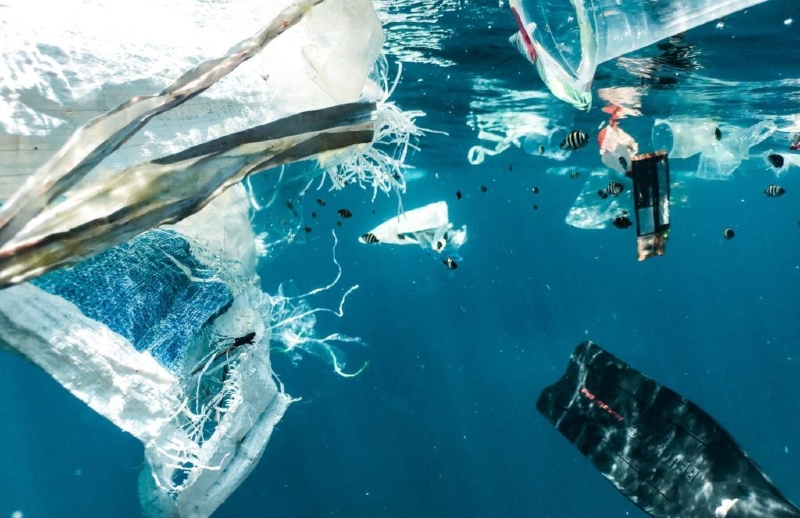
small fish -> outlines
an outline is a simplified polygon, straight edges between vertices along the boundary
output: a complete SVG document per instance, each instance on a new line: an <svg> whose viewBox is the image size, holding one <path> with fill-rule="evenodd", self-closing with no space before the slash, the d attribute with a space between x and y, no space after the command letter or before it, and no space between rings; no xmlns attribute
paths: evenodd
<svg viewBox="0 0 800 518"><path fill-rule="evenodd" d="M777 154L771 154L767 157L769 161L774 167L779 169L783 167L784 163L784 159L781 155Z"/></svg>
<svg viewBox="0 0 800 518"><path fill-rule="evenodd" d="M589 140L588 134L582 131L574 130L567 135L567 136L560 144L561 149L572 150L577 150L587 145Z"/></svg>
<svg viewBox="0 0 800 518"><path fill-rule="evenodd" d="M310 227L309 226L305 226L304 229L305 233L311 233L313 229Z"/></svg>
<svg viewBox="0 0 800 518"><path fill-rule="evenodd" d="M623 157L619 157L619 162L623 169L626 171L628 170L628 165L627 160Z"/></svg>
<svg viewBox="0 0 800 518"><path fill-rule="evenodd" d="M545 147L544 145L540 145L538 149L538 151L539 155L543 155L545 151Z"/></svg>
<svg viewBox="0 0 800 518"><path fill-rule="evenodd" d="M374 244L379 242L378 238L377 238L373 233L369 232L365 234L361 236L360 235L359 241L366 244Z"/></svg>
<svg viewBox="0 0 800 518"><path fill-rule="evenodd" d="M338 209L337 214L342 218L347 219L352 218L353 214L350 210L346 209Z"/></svg>
<svg viewBox="0 0 800 518"><path fill-rule="evenodd" d="M774 184L768 186L764 189L764 193L769 197L778 197L782 196L786 192L784 188Z"/></svg>
<svg viewBox="0 0 800 518"><path fill-rule="evenodd" d="M569 173L569 178L572 179L576 179L580 177L580 172L576 171Z"/></svg>
<svg viewBox="0 0 800 518"><path fill-rule="evenodd" d="M599 190L598 194L602 199L606 199L609 195L616 197L623 192L624 186L617 182L612 181L608 185L604 190Z"/></svg>
<svg viewBox="0 0 800 518"><path fill-rule="evenodd" d="M449 257L447 257L442 261L445 266L449 269L453 270L458 268L458 263L457 265L456 261Z"/></svg>
<svg viewBox="0 0 800 518"><path fill-rule="evenodd" d="M722 137L722 133L719 127L716 127L715 130L715 137L717 141L720 141Z"/></svg>
<svg viewBox="0 0 800 518"><path fill-rule="evenodd" d="M457 200L461 200L462 198L462 194L460 190L459 189L456 193Z"/></svg>
<svg viewBox="0 0 800 518"><path fill-rule="evenodd" d="M340 221L336 221L336 225L339 227L341 227L342 226L342 222Z"/></svg>
<svg viewBox="0 0 800 518"><path fill-rule="evenodd" d="M483 194L484 193L488 192L488 188L484 185L482 185L480 186L480 190Z"/></svg>
<svg viewBox="0 0 800 518"><path fill-rule="evenodd" d="M311 216L312 218L316 218L317 216L316 212L311 212Z"/></svg>
<svg viewBox="0 0 800 518"><path fill-rule="evenodd" d="M615 218L612 223L615 227L621 229L626 229L633 225L631 221L626 215L622 215Z"/></svg>
<svg viewBox="0 0 800 518"><path fill-rule="evenodd" d="M735 231L730 228L725 228L722 233L723 237L727 240L728 240L732 239L735 235Z"/></svg>
<svg viewBox="0 0 800 518"><path fill-rule="evenodd" d="M319 198L316 200L319 206L325 206L326 204L326 203L323 199Z"/></svg>
<svg viewBox="0 0 800 518"><path fill-rule="evenodd" d="M538 210L538 205L536 204L534 204L533 207L534 210Z"/></svg>
<svg viewBox="0 0 800 518"><path fill-rule="evenodd" d="M535 194L538 194L540 191L537 185L532 188L532 192Z"/></svg>
<svg viewBox="0 0 800 518"><path fill-rule="evenodd" d="M374 216L375 212L375 209L373 209L375 208L371 209L371 212Z"/></svg>
<svg viewBox="0 0 800 518"><path fill-rule="evenodd" d="M509 172L513 172L513 164L509 164L508 167Z"/></svg>
<svg viewBox="0 0 800 518"><path fill-rule="evenodd" d="M287 201L286 203L287 207L291 210L294 210L294 206L292 202L291 201Z"/></svg>

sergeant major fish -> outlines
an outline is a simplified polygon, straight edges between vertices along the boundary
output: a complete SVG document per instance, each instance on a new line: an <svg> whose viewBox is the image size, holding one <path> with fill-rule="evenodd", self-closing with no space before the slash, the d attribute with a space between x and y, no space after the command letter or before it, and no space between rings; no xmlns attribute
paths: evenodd
<svg viewBox="0 0 800 518"><path fill-rule="evenodd" d="M608 184L608 186L604 189L598 190L597 193L602 199L606 199L609 195L616 197L623 192L624 186L620 183L613 181Z"/></svg>
<svg viewBox="0 0 800 518"><path fill-rule="evenodd" d="M561 149L572 150L576 150L581 148L587 145L589 140L588 134L582 131L574 130L569 133L565 139L561 142L560 147Z"/></svg>
<svg viewBox="0 0 800 518"><path fill-rule="evenodd" d="M769 197L778 197L782 196L786 192L784 188L774 184L768 186L764 189L764 193Z"/></svg>

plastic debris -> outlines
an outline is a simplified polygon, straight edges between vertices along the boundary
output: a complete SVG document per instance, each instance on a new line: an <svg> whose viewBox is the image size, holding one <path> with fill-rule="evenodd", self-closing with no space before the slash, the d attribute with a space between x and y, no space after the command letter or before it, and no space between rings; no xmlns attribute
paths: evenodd
<svg viewBox="0 0 800 518"><path fill-rule="evenodd" d="M677 5L670 0L630 0L605 4L584 0L565 2L558 0L510 0L510 7L520 30L511 40L528 60L534 63L542 79L554 96L582 110L589 110L592 101L591 86L597 66L614 58L645 47L658 41L759 3L766 0L735 0L723 3L703 0Z"/></svg>
<svg viewBox="0 0 800 518"><path fill-rule="evenodd" d="M271 340L297 353L310 351L328 359L343 376L343 356L329 343L358 341L337 335L315 338L313 311L302 298L271 297L262 292L256 270L258 257L274 251L251 227L250 209L263 206L240 182L249 175L267 170L281 196L279 205L287 211L286 199L296 200L324 170L295 162L324 153L324 167L335 171L341 164L369 162L349 178L381 188L402 185L402 167L410 137L417 133L412 117L389 102L381 50L384 35L369 0L301 0L284 8L257 2L244 21L214 2L214 18L205 4L178 1L158 8L187 10L187 16L165 16L166 24L188 23L187 33L173 32L145 6L125 13L161 27L145 45L138 45L141 26L131 21L132 32L108 34L96 20L119 15L117 2L73 2L56 15L40 18L24 4L1 7L10 25L1 50L3 60L25 68L24 80L37 84L7 82L7 89L31 91L31 95L3 98L0 139L21 143L13 157L27 182L12 195L0 191L0 285L0 341L42 368L78 398L143 443L146 452L138 490L145 517L209 517L254 468L291 399L273 377L269 354ZM206 47L217 35L239 34L242 24L273 21L228 51ZM49 152L23 162L36 142ZM294 228L269 238L290 241ZM73 56L70 60L52 59L46 52ZM50 84L68 77L71 85ZM34 92L57 96L39 99ZM187 34L203 41L183 41Z"/></svg>
<svg viewBox="0 0 800 518"><path fill-rule="evenodd" d="M461 259L457 252L467 239L467 228L465 224L459 229L454 229L453 225L449 220L447 204L444 200L404 212L386 221L358 238L361 243L367 244L418 245L430 254L437 258L444 258L449 257L456 261Z"/></svg>

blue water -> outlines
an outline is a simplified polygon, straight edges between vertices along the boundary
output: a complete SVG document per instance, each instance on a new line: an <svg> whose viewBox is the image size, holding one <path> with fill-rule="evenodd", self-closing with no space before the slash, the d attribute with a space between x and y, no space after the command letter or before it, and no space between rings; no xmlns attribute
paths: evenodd
<svg viewBox="0 0 800 518"><path fill-rule="evenodd" d="M451 271L413 247L364 246L355 239L396 212L397 201L352 187L335 193L322 192L328 210L305 206L306 223L313 228L306 244L295 246L261 267L264 289L272 294L279 283L292 278L302 292L327 283L335 276L330 229L338 230L337 256L345 271L339 285L311 301L316 306L336 307L343 292L353 284L361 286L347 300L344 317L320 316L319 330L362 337L368 347L347 346L352 368L369 359L369 367L356 379L339 378L324 361L308 356L295 366L284 356L273 354L273 365L289 393L304 399L291 407L275 431L259 466L214 516L323 517L523 517L552 518L645 516L596 472L534 409L538 393L561 375L576 344L590 338L641 371L703 406L731 432L789 499L800 503L800 234L800 179L796 168L777 178L761 159L747 160L728 181L696 180L680 173L696 168L696 159L670 161L687 201L672 207L672 231L665 256L637 262L634 229L579 230L563 222L584 182L544 173L550 166L600 167L595 144L558 164L513 148L474 167L466 161L467 151L478 142L475 121L484 115L502 130L502 118L492 119L494 96L517 91L546 91L534 71L505 41L515 28L507 7L488 2L443 2L432 30L441 36L440 48L425 39L416 48L432 62L414 62L396 49L389 62L405 61L394 99L402 108L426 111L419 125L449 134L429 132L408 162L426 175L410 183L403 205L412 208L443 199L449 202L451 221L470 230L458 270ZM25 517L139 517L137 492L142 446L94 413L25 361L4 353L0 358L0 518L22 509ZM694 51L687 67L659 63L663 76L678 74L678 83L656 87L614 62L601 66L594 89L629 86L643 90L642 116L625 120L624 127L646 150L653 118L680 115L713 115L724 123L744 126L769 118L786 127L800 112L800 4L794 0L774 0L685 34ZM607 118L600 101L585 115L552 98L504 103L502 111L541 113L556 125L595 128ZM777 133L752 152L787 148L786 133ZM763 187L776 181L788 191L782 198L766 198ZM355 215L340 228L334 225L337 208L349 208ZM494 81L498 92L472 89L476 77ZM400 22L386 26L394 46L403 36ZM643 60L660 56L653 47L632 57ZM720 235L725 226L737 231L730 242ZM422 3L401 2L394 14Z"/></svg>

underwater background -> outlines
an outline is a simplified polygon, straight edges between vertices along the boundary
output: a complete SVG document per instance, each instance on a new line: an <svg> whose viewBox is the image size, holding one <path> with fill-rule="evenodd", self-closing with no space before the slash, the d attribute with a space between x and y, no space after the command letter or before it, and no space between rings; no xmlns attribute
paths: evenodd
<svg viewBox="0 0 800 518"><path fill-rule="evenodd" d="M723 424L791 501L800 502L800 178L797 165L788 165L779 175L761 155L770 148L788 155L788 133L780 131L749 152L751 156L726 180L696 179L697 158L670 161L673 184L672 228L665 256L637 262L634 228L589 230L568 226L564 220L587 178L548 173L548 168L601 168L595 136L600 123L609 119L598 96L591 111L582 113L550 96L534 69L506 40L517 29L506 4L495 2L403 2L382 4L390 66L403 69L392 99L403 108L425 111L418 124L429 130L410 159L405 209L446 199L453 224L470 230L457 270L449 270L414 247L364 246L356 238L397 213L398 199L351 186L339 192L311 191L303 210L306 240L261 263L259 273L269 294L289 278L304 293L334 278L332 228L339 240L335 253L344 273L336 288L315 296L314 305L336 308L345 289L360 286L346 300L343 317L319 316L319 329L361 337L367 346L347 344L348 368L370 363L360 376L343 379L317 357L294 359L274 352L273 366L290 395L303 398L288 409L254 472L214 515L220 517L533 516L542 518L644 516L593 469L585 458L535 411L539 391L560 377L576 344L590 338L642 372L699 404ZM625 118L622 125L647 153L654 119L691 115L717 118L722 129L771 120L783 129L800 123L800 5L796 0L773 0L688 32L672 47L652 47L600 66L593 90L617 89L639 97L641 115ZM142 446L73 397L47 375L16 356L0 354L0 517L20 511L27 517L132 517L141 515L136 483L142 461ZM590 145L561 162L530 154L515 146L474 166L466 159L481 130L503 135L530 124L589 131ZM781 198L765 197L763 188L776 182L787 190ZM354 213L339 228L335 211L342 207ZM724 228L736 230L734 239L723 239Z"/></svg>

